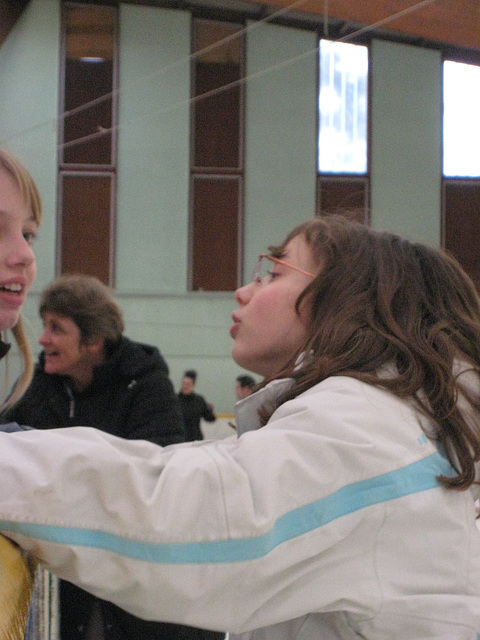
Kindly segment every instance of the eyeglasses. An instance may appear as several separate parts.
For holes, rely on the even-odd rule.
[[[270,270],[271,266],[269,263],[272,262],[294,270],[310,277],[314,279],[315,275],[308,272],[296,266],[290,264],[280,259],[268,254],[260,254],[257,264],[253,272],[251,283],[260,283],[264,282],[266,277],[272,275]]]

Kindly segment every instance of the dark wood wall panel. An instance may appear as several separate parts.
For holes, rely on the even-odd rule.
[[[63,192],[61,268],[61,273],[79,273],[96,276],[106,284],[111,282],[109,248],[110,243],[111,227],[110,211],[111,207],[112,180],[111,176],[96,176],[66,175],[62,176]]]
[[[480,183],[463,183],[446,183],[444,191],[444,216],[445,224],[444,245],[457,259],[473,280],[478,290],[480,291]]]
[[[237,281],[238,243],[238,217],[240,193],[240,183],[237,177],[220,179],[196,178],[193,182],[194,215],[193,224],[193,233],[195,240],[193,251],[193,280],[192,285],[193,290],[223,291],[233,291],[238,285]]]

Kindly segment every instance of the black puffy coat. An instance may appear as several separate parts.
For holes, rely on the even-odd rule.
[[[43,352],[36,367],[32,382],[22,398],[7,414],[7,419],[39,429],[60,428],[83,425],[95,427],[105,432],[128,439],[145,439],[163,446],[185,440],[183,420],[178,401],[168,374],[168,367],[157,348],[132,341],[126,337],[122,337],[105,361],[95,368],[92,383],[83,392],[74,392],[68,377],[44,373]]]

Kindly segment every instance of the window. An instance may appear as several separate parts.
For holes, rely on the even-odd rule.
[[[480,177],[480,128],[478,124],[480,109],[480,66],[449,61],[445,61],[443,82],[444,88],[443,147],[443,171],[445,176]]]
[[[319,125],[319,169],[320,173],[365,174],[367,170],[367,97],[368,49],[364,46],[321,40],[319,52],[320,58]]]
[[[62,99],[60,123],[59,185],[60,221],[61,236],[58,242],[58,268],[59,273],[74,272],[97,276],[107,284],[113,284],[113,261],[112,248],[115,183],[115,137],[111,132],[115,130],[116,114],[115,94],[116,46],[115,48],[117,11],[110,7],[64,4],[63,9],[63,64]]]
[[[366,222],[368,218],[367,141],[368,91],[368,49],[364,46],[321,40],[319,48],[319,117],[318,160],[317,213],[326,213],[336,211],[347,211],[359,221]]]
[[[478,237],[480,231],[480,157],[478,151],[480,144],[480,130],[478,124],[478,114],[480,110],[480,66],[450,61],[445,61],[443,67],[443,88],[444,104],[443,127],[443,233],[443,244],[458,260],[480,291],[480,268],[476,246],[470,239]]]
[[[241,268],[239,257],[241,250],[240,242],[243,195],[243,85],[240,81],[243,76],[244,41],[241,35],[242,25],[230,23],[196,19],[193,23],[192,106],[191,177],[191,245],[190,288],[194,290],[217,291],[231,291],[238,287]]]

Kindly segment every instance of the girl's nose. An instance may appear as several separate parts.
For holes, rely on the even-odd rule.
[[[28,267],[35,262],[35,255],[31,245],[22,234],[11,246],[8,255],[8,260],[11,265],[16,266],[21,265]]]
[[[252,296],[253,288],[254,283],[250,283],[239,288],[235,292],[235,299],[238,304],[246,304],[251,297]]]

